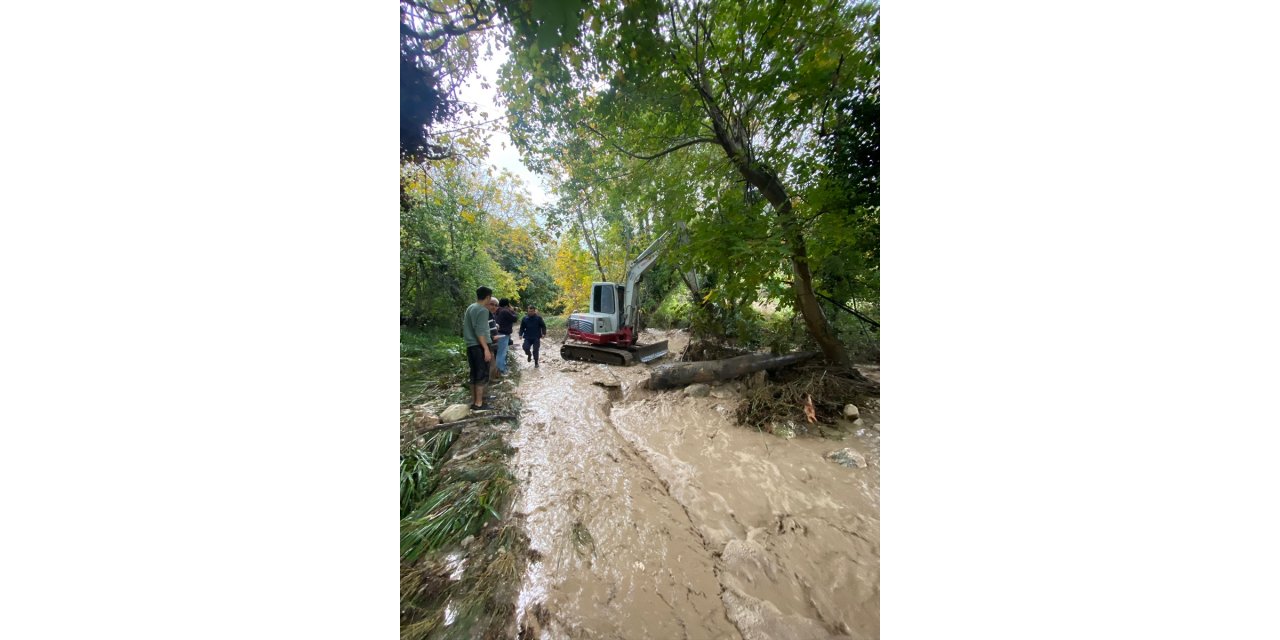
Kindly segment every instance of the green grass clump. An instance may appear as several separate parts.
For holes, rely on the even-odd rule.
[[[436,487],[439,479],[438,469],[446,454],[458,435],[456,430],[452,429],[430,433],[416,439],[401,451],[400,475],[401,517],[403,519],[421,506]]]
[[[401,384],[401,408],[420,403],[430,398],[443,396],[465,379],[467,369],[465,343],[462,337],[447,329],[433,328],[426,330],[402,328],[400,354]]]
[[[427,496],[415,504],[402,498],[402,508],[412,507],[401,521],[401,545],[402,561],[412,563],[424,554],[456,543],[479,532],[485,523],[502,519],[500,513],[514,486],[514,481],[504,462],[512,451],[496,434],[488,437],[463,459],[448,462],[439,470],[439,480]]]
[[[438,486],[422,504],[401,522],[401,544],[402,560],[412,563],[426,552],[438,549],[476,534],[487,521],[501,519],[497,507],[501,506],[513,487],[513,480],[504,468],[495,468],[490,478],[476,482],[461,480]]]

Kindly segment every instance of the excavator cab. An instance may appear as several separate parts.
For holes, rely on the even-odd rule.
[[[584,313],[572,313],[568,321],[568,328],[576,333],[600,336],[616,333],[622,325],[621,316],[622,315],[620,289],[616,284],[608,282],[594,282],[592,287],[588,311]]]
[[[594,282],[592,287],[588,312],[571,314],[567,324],[571,337],[596,344],[618,344],[625,345],[630,342],[629,332],[624,329],[622,287],[610,282]]]
[[[613,283],[605,282],[595,282],[592,289],[591,314],[595,319],[595,333],[603,334],[616,332],[622,324],[621,319],[621,287]]]

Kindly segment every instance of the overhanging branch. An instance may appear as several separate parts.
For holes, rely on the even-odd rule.
[[[662,151],[652,154],[638,154],[627,150],[612,141],[604,134],[588,124],[582,123],[583,127],[594,133],[611,146],[620,152],[630,157],[641,160],[648,161],[654,160],[662,157],[680,149],[700,143],[719,144],[717,140],[713,138],[703,137],[696,137],[682,142]]]

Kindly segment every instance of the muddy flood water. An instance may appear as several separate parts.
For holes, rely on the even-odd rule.
[[[522,380],[516,392],[523,404],[520,428],[509,435],[521,489],[515,504],[540,559],[532,563],[522,587],[517,616],[522,638],[741,638],[746,639],[875,638],[879,637],[879,434],[875,429],[856,429],[843,441],[811,437],[784,439],[733,423],[732,413],[739,398],[730,386],[716,386],[712,397],[688,398],[680,390],[656,392],[643,388],[649,366],[618,367],[560,360],[558,340],[545,340],[541,368],[521,360]],[[866,458],[867,468],[846,468],[824,458],[829,451],[850,446]],[[674,361],[687,342],[685,333],[648,331],[644,341],[669,339],[671,354],[653,365]],[[878,421],[863,410],[866,424]]]

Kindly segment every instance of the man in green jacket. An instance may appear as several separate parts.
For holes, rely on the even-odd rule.
[[[490,313],[486,305],[493,291],[489,288],[482,286],[476,290],[477,302],[468,306],[463,316],[463,335],[466,345],[473,395],[473,403],[471,407],[472,411],[483,411],[493,409],[486,403],[484,393],[486,384],[489,379],[489,363],[494,358],[489,344],[491,340],[489,326]]]

